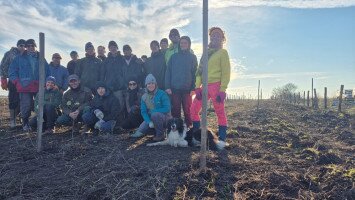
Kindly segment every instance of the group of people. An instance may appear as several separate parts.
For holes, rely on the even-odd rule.
[[[122,56],[115,41],[109,41],[108,46],[109,53],[105,56],[105,46],[98,46],[98,55],[96,56],[95,48],[91,42],[85,44],[85,57],[79,59],[76,50],[69,53],[72,59],[65,67],[61,65],[61,57],[60,53],[54,53],[49,64],[45,61],[46,83],[45,81],[43,115],[45,133],[53,133],[56,126],[73,126],[74,131],[88,132],[92,131],[111,132],[117,129],[137,129],[130,137],[140,137],[152,130],[156,131],[154,141],[164,140],[166,121],[173,117],[180,118],[182,109],[187,127],[195,129],[200,128],[200,118],[199,114],[202,104],[202,87],[208,87],[208,98],[212,100],[218,120],[218,132],[220,141],[225,141],[227,132],[227,120],[224,108],[224,101],[226,97],[226,91],[230,78],[230,64],[228,52],[222,47],[226,40],[224,31],[218,27],[212,27],[209,31],[210,41],[208,51],[208,85],[202,86],[202,63],[198,61],[191,48],[191,39],[187,36],[180,36],[178,29],[171,29],[169,34],[170,46],[166,37],[159,42],[154,40],[150,43],[151,57],[143,56],[139,58],[132,53],[132,48],[128,45],[123,45],[123,55]],[[39,76],[39,54],[35,40],[31,39],[27,40],[20,39],[17,43],[17,47],[13,47],[10,51],[6,52],[1,62],[1,88],[9,91],[10,128],[16,127],[16,115],[20,113],[22,121],[22,127],[24,131],[35,130],[37,125],[37,115],[30,119],[32,109],[37,113],[38,107]],[[81,131],[79,124],[84,124]],[[192,95],[196,96],[192,101]]]

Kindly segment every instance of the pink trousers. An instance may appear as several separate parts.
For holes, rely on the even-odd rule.
[[[227,126],[227,118],[225,112],[224,106],[224,102],[217,102],[216,98],[220,88],[220,82],[215,82],[217,83],[209,83],[208,86],[208,99],[211,99],[213,104],[214,109],[218,119],[218,125],[223,126]],[[202,100],[199,100],[196,98],[195,97],[190,108],[191,112],[191,117],[192,121],[200,121],[199,111],[200,113],[202,106]]]

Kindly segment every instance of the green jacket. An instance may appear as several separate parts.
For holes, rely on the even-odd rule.
[[[62,99],[62,94],[58,89],[54,89],[50,90],[45,89],[44,94],[44,105],[52,105],[56,107],[59,107],[60,104]],[[38,92],[35,99],[35,112],[38,112],[39,94]]]
[[[90,56],[86,55],[87,56],[83,58],[79,60],[78,59],[77,65],[75,69],[75,74],[79,76],[81,84],[81,86],[94,90],[96,85],[96,82],[100,80],[100,76],[103,71],[102,65],[102,61],[94,56]]]
[[[170,44],[168,49],[166,49],[165,54],[165,59],[166,65],[167,65],[172,55],[178,52],[179,50],[178,46],[180,45],[173,46],[175,45],[172,43]]]
[[[91,92],[88,88],[81,86],[80,88],[75,90],[71,89],[70,89],[64,93],[61,104],[61,108],[64,114],[68,114],[75,111],[76,110],[83,111],[86,106],[88,106],[89,100],[90,102],[93,97]]]

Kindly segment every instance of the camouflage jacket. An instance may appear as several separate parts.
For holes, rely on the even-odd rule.
[[[16,47],[12,47],[10,50],[5,53],[3,59],[1,60],[1,64],[0,75],[1,77],[8,78],[8,70],[10,65],[16,56],[19,55],[20,52],[19,51]]]

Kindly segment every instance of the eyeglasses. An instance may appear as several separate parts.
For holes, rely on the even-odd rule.
[[[130,86],[134,86],[138,84],[134,82],[130,82],[129,85]]]
[[[26,45],[22,44],[18,46],[24,48],[25,46]]]

